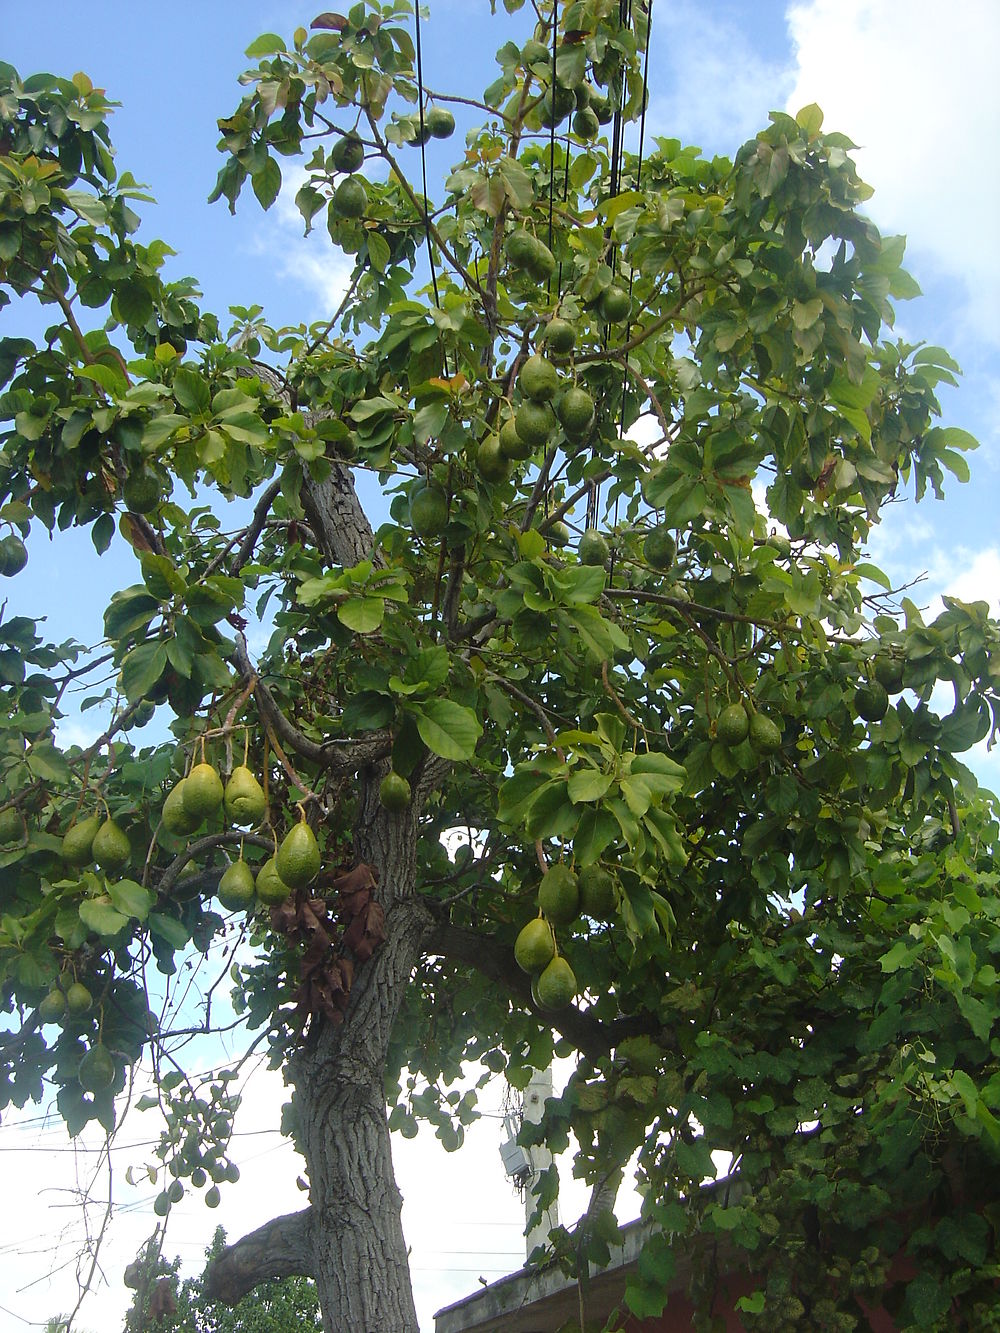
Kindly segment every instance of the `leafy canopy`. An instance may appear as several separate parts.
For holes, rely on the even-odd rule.
[[[762,1286],[742,1303],[748,1326],[850,1328],[902,1249],[886,1299],[907,1328],[988,1302],[996,1213],[982,1206],[983,1162],[995,1170],[998,1113],[996,811],[958,755],[997,730],[998,639],[986,605],[950,599],[930,624],[864,555],[883,504],[903,490],[940,495],[945,471],[966,480],[969,435],[941,423],[936,393],[959,369],[942,349],[893,340],[893,302],[916,295],[899,238],[878,235],[844,135],[824,132],[819,108],[778,115],[730,161],[658,136],[626,150],[621,127],[642,117],[647,18],[604,0],[578,0],[498,52],[499,76],[472,107],[420,89],[408,3],[368,3],[252,45],[243,101],[220,125],[225,160],[214,195],[235,208],[245,183],[266,209],[282,189],[282,159],[302,161],[298,211],[354,263],[343,305],[325,325],[272,329],[260,307],[234,309],[231,328],[200,309],[194,283],[165,279],[166,244],[138,240],[140,186],[113,164],[106,97],[84,76],[26,78],[0,64],[0,303],[33,294],[53,315],[44,339],[0,338],[3,521],[15,541],[80,525],[135,570],[105,610],[99,648],[47,644],[31,618],[5,617],[0,644],[0,976],[9,1025],[0,1042],[0,1104],[22,1106],[52,1083],[71,1133],[94,1118],[110,1130],[132,1066],[151,1051],[165,1110],[163,1212],[191,1185],[213,1189],[234,1171],[226,1155],[236,1101],[225,1076],[199,1089],[168,1067],[185,1012],[177,962],[238,938],[235,1006],[282,1064],[311,1025],[348,1018],[353,971],[379,949],[383,925],[374,884],[350,877],[352,828],[372,817],[371,780],[395,772],[398,809],[420,809],[414,886],[438,922],[396,1024],[386,1070],[392,1126],[412,1135],[421,1117],[453,1148],[475,1114],[476,1093],[450,1087],[471,1060],[520,1087],[557,1052],[580,1051],[579,1068],[537,1132],[555,1151],[577,1138],[576,1173],[598,1186],[637,1150],[647,1216],[659,1226],[627,1295],[636,1314],[661,1309],[673,1267],[668,1233],[742,1246]],[[555,945],[576,976],[577,1002],[546,1013],[511,954],[518,931],[535,913],[541,864],[609,871],[614,909],[555,925]],[[321,878],[273,912],[226,910],[215,895],[229,858],[259,868],[303,813],[320,842]],[[243,760],[263,786],[265,816],[241,831],[220,808],[187,831],[172,831],[163,803],[180,776],[207,758],[227,774]],[[111,725],[85,749],[59,742],[68,689],[112,664]],[[116,822],[127,842],[117,865],[67,864],[63,835],[92,814]],[[433,200],[417,182],[423,139],[448,132],[452,104],[467,131]],[[606,1252],[607,1232],[593,1221],[555,1239],[568,1266]],[[733,1155],[742,1191],[698,1191],[719,1149]],[[367,472],[389,502],[367,528],[350,483]],[[87,1091],[83,1059],[98,1046],[113,1057],[111,1080]],[[92,997],[84,1011],[45,1015],[75,981]],[[173,739],[144,745],[139,728],[167,715]],[[265,645],[251,662],[243,631],[262,626]]]

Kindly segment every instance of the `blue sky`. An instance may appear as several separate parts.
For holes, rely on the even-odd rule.
[[[843,130],[860,145],[859,170],[877,189],[869,209],[884,231],[908,234],[908,265],[926,294],[897,311],[901,335],[946,346],[966,370],[959,392],[944,390],[945,419],[980,437],[971,486],[951,482],[945,504],[894,505],[872,543],[872,555],[899,582],[928,573],[915,598],[928,605],[943,592],[999,604],[1000,548],[996,518],[1000,479],[1000,248],[998,242],[1000,97],[993,63],[1000,44],[1000,7],[992,0],[908,0],[806,0],[793,4],[732,0],[654,0],[649,128],[730,155],[766,121],[767,111],[820,103],[828,127]],[[206,205],[220,163],[215,120],[232,112],[239,99],[244,48],[263,30],[287,34],[314,11],[267,0],[180,0],[171,6],[49,0],[33,5],[0,0],[0,56],[25,75],[43,68],[66,76],[82,68],[122,106],[112,120],[119,165],[147,183],[159,202],[144,209],[143,237],[163,236],[178,252],[171,276],[192,274],[202,285],[205,305],[224,317],[229,305],[261,302],[273,324],[319,319],[332,310],[344,274],[319,231],[306,242],[289,200],[262,215],[249,191],[234,219],[223,204]],[[444,1158],[426,1131],[396,1152],[419,1305],[427,1329],[430,1312],[517,1265],[519,1205],[499,1173],[497,1121],[487,1121],[458,1158]],[[67,1183],[67,1165],[83,1159],[18,1151],[3,1157],[9,1197],[25,1197],[25,1211],[15,1220],[8,1209],[0,1236],[0,1333],[14,1333],[72,1303],[72,1272],[20,1291],[52,1266],[45,1248],[64,1224],[77,1237],[69,1212],[43,1212]],[[109,593],[133,576],[112,554],[98,561],[88,538],[65,534],[49,545],[40,533],[32,535],[30,574],[8,589],[14,608],[47,614],[52,637],[95,641]],[[426,81],[429,88],[475,95],[494,77],[493,53],[507,31],[525,35],[526,15],[490,20],[488,0],[433,0],[423,31]],[[287,1149],[265,1136],[248,1153],[244,1179],[216,1215],[192,1208],[166,1244],[195,1265],[218,1220],[235,1236],[271,1213],[301,1206]],[[110,1284],[84,1308],[80,1328],[115,1327],[125,1306],[120,1271],[151,1222],[151,1190],[124,1190],[125,1206],[106,1265]],[[257,1079],[248,1129],[269,1127],[282,1096],[280,1085]],[[0,1133],[0,1143],[52,1147],[65,1144],[57,1128],[28,1125]],[[978,754],[969,759],[994,788],[1000,788],[1000,761]],[[11,306],[0,312],[0,336],[24,332],[26,321]],[[430,170],[445,168],[461,142],[459,136],[437,149]],[[140,1116],[124,1136],[127,1143],[151,1137]],[[138,1148],[121,1160],[120,1171],[143,1158]]]

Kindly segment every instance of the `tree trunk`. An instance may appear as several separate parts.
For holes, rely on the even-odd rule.
[[[299,1142],[307,1163],[310,1192],[310,1245],[325,1329],[332,1333],[416,1333],[418,1325],[413,1302],[407,1250],[400,1221],[401,1198],[394,1179],[384,1091],[385,1062],[392,1025],[432,921],[427,909],[414,895],[416,811],[390,816],[377,802],[377,778],[369,772],[364,782],[355,843],[355,857],[376,869],[379,883],[377,897],[386,912],[386,939],[370,960],[358,965],[345,1022],[337,1027],[323,1020],[316,1037],[290,1063]]]

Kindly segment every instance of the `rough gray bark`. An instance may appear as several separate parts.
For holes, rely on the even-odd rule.
[[[301,1213],[277,1219],[226,1249],[206,1278],[215,1297],[231,1303],[268,1277],[299,1273],[315,1280],[327,1333],[418,1333],[406,1250],[400,1219],[401,1198],[393,1174],[384,1089],[384,1071],[390,1034],[402,999],[433,923],[430,911],[414,892],[419,805],[438,775],[430,764],[408,810],[395,816],[382,808],[377,795],[388,745],[383,735],[355,742],[321,745],[301,735],[282,714],[264,686],[257,683],[257,705],[283,741],[312,762],[341,773],[360,769],[354,844],[355,860],[373,867],[378,878],[377,900],[384,910],[386,939],[369,960],[357,964],[349,1003],[341,1025],[314,1014],[304,1042],[288,1061],[287,1076],[292,1085],[298,1144],[307,1164],[310,1207]],[[355,492],[350,469],[336,464],[321,483],[306,474],[300,495],[325,563],[350,567],[367,558],[382,565],[370,525]],[[241,639],[236,654],[237,667],[249,681],[253,671]]]

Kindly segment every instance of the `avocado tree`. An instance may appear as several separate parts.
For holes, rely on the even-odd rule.
[[[994,1304],[998,1063],[996,810],[956,756],[997,729],[1000,633],[985,604],[949,600],[932,623],[865,558],[865,543],[890,498],[967,477],[965,432],[940,425],[936,389],[958,370],[942,349],[892,340],[893,301],[916,295],[899,238],[878,235],[843,135],[823,132],[819,108],[779,115],[729,161],[646,133],[648,6],[599,0],[538,0],[480,100],[423,87],[419,19],[405,0],[369,1],[252,45],[243,101],[220,125],[225,160],[213,199],[276,201],[286,158],[302,164],[297,207],[354,265],[345,299],[324,325],[273,329],[258,306],[234,310],[232,328],[200,309],[195,286],[163,277],[166,244],[139,240],[136,180],[113,165],[105,94],[88,81],[0,70],[0,301],[33,296],[54,320],[42,339],[0,339],[4,575],[16,575],[36,534],[81,526],[135,567],[105,610],[99,649],[47,643],[29,617],[0,622],[0,970],[7,1021],[0,1043],[0,1106],[56,1094],[69,1130],[117,1124],[138,1062],[151,1060],[164,1116],[156,1212],[232,1178],[233,1069],[201,1083],[191,1075],[192,1028],[212,1032],[212,996],[231,973],[237,1012],[293,1090],[284,1122],[308,1164],[308,1206],[240,1240],[213,1260],[207,1294],[234,1302],[270,1276],[312,1275],[327,1329],[416,1329],[388,1132],[429,1120],[446,1147],[458,1148],[484,1081],[501,1073],[517,1089],[556,1054],[577,1053],[575,1072],[536,1130],[594,1189],[586,1218],[553,1234],[551,1259],[581,1278],[607,1254],[615,1186],[633,1153],[652,1234],[626,1300],[639,1315],[663,1308],[681,1243],[706,1321],[728,1268],[743,1262],[758,1283],[740,1304],[747,1327],[852,1329],[881,1301],[903,1327],[986,1327]],[[60,744],[67,690],[93,679],[112,720],[89,748]],[[421,168],[429,136],[449,137],[459,113],[467,132],[433,198]],[[194,1021],[175,979],[180,958],[222,959]],[[367,516],[354,483],[376,477],[386,505]],[[705,1190],[719,1150],[732,1155],[732,1183]],[[139,727],[168,719],[170,741],[144,745]],[[467,1066],[483,1071],[477,1088],[453,1087]],[[536,1187],[541,1209],[557,1189],[550,1171]]]

